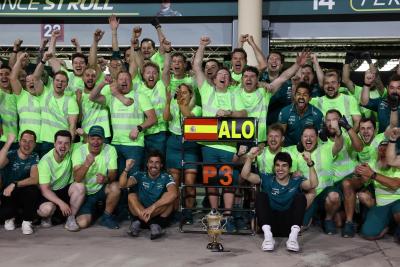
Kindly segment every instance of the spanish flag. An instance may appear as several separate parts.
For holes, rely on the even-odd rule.
[[[218,118],[188,118],[184,120],[184,139],[188,141],[218,141]]]

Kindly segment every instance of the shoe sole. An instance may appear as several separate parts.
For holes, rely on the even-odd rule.
[[[72,232],[76,232],[80,231],[80,228],[76,229],[71,229],[65,226],[64,228],[68,231]]]
[[[163,236],[165,234],[163,233],[159,233],[161,234],[152,235],[150,236],[150,240],[154,240],[159,238]]]
[[[292,252],[296,252],[294,253],[299,252],[300,252],[300,247],[299,249],[287,248],[287,251]]]

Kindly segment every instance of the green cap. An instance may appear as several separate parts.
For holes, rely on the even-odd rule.
[[[90,136],[98,136],[102,138],[103,139],[105,139],[105,135],[103,127],[99,126],[95,125],[97,126],[92,126],[89,131],[88,134]]]

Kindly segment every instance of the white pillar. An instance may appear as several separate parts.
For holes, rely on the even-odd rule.
[[[238,41],[241,34],[247,34],[252,35],[256,44],[261,48],[262,32],[262,0],[238,0]],[[254,54],[250,46],[246,43],[244,47],[245,51],[247,52],[248,58],[247,60],[249,65],[257,66],[257,62]],[[235,48],[238,44],[233,44]]]

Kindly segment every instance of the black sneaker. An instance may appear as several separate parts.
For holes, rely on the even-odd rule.
[[[135,237],[139,236],[140,229],[141,223],[139,220],[134,220],[136,221],[132,221],[129,227],[129,231],[127,232],[130,236]]]
[[[346,221],[344,227],[342,229],[342,237],[346,238],[350,238],[354,237],[355,233],[355,228],[354,223],[350,221]]]

